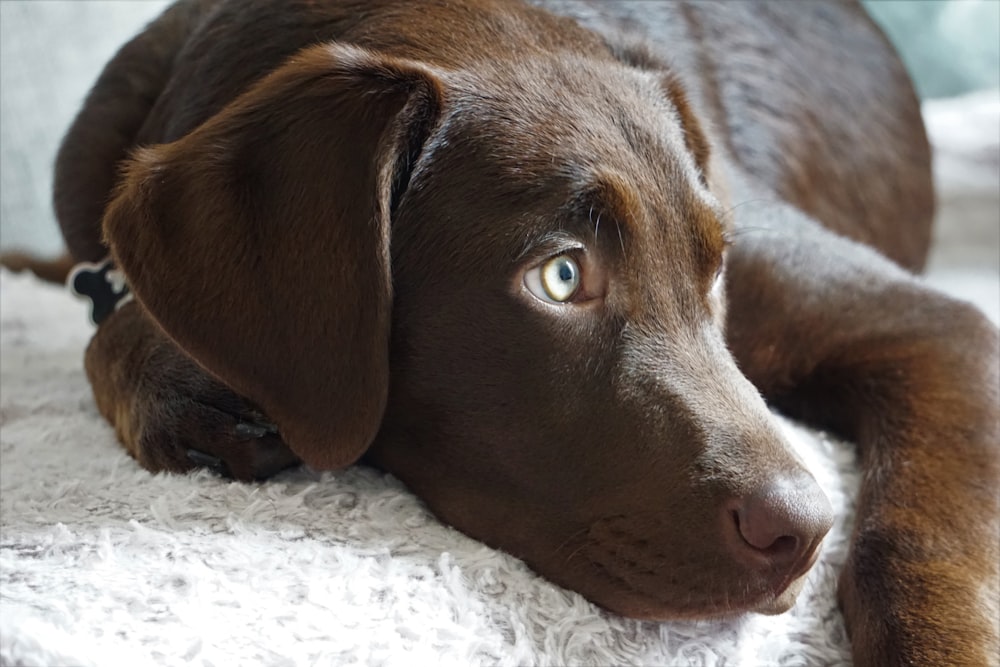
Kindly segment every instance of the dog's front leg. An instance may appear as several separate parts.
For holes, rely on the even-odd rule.
[[[160,330],[136,301],[124,305],[102,322],[86,350],[85,365],[99,410],[115,428],[117,436],[130,454],[147,470],[181,472],[197,467],[209,467],[222,474],[244,480],[267,477],[299,461],[255,408],[195,363]]]
[[[839,591],[857,665],[997,665],[1000,450],[998,419],[1000,344],[997,328],[972,306],[937,293],[874,252],[836,236],[787,206],[777,205],[737,227],[728,266],[728,338],[743,371],[774,405],[794,416],[835,430],[859,443],[863,474],[853,541]]]

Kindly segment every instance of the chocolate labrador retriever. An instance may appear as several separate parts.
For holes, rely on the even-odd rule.
[[[982,665],[997,660],[998,508],[998,330],[974,308],[932,291],[913,275],[926,258],[933,204],[928,145],[911,83],[885,38],[855,3],[639,3],[473,0],[180,0],[120,51],[102,73],[61,147],[56,169],[56,209],[71,254],[77,262],[112,257],[136,296],[101,323],[84,358],[98,406],[138,463],[155,472],[209,465],[240,479],[261,478],[300,461],[325,470],[365,461],[398,475],[445,521],[524,560],[540,573],[615,612],[642,619],[697,618],[789,609],[832,521],[829,503],[773,424],[768,405],[857,441],[864,472],[852,547],[839,587],[857,665]]]

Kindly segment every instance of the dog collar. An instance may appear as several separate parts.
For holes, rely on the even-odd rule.
[[[75,265],[68,275],[67,284],[72,294],[91,301],[90,320],[94,325],[98,325],[120,307],[133,299],[123,273],[115,268],[112,259],[109,257],[99,264],[86,262]]]

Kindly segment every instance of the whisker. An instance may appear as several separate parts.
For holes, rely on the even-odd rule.
[[[627,262],[627,257],[623,239],[620,223],[616,220],[615,222],[618,233],[618,235],[622,252],[623,261]]]
[[[747,227],[742,227],[735,229],[731,229],[726,232],[726,236],[727,240],[732,241],[748,233],[759,232],[776,232],[773,228],[757,226],[749,226]]]
[[[600,223],[600,213],[595,224],[593,214],[594,207],[591,204],[589,211],[588,217],[590,222],[594,225],[594,237],[596,242],[598,238],[599,227]]]
[[[733,214],[739,209],[750,204],[755,204],[776,205],[781,203],[781,200],[776,198],[755,198],[742,201],[726,210],[721,215],[724,221],[730,221],[734,218]]]
[[[568,554],[565,560],[565,564],[569,564],[573,557],[575,557],[586,545],[585,543],[581,543],[578,547]]]
[[[554,554],[558,554],[566,545],[579,536],[590,530],[590,526],[585,526],[568,536],[553,552]]]

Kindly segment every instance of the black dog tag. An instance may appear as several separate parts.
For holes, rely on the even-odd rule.
[[[115,269],[111,257],[98,264],[84,263],[76,265],[71,271],[67,279],[67,284],[73,294],[91,300],[91,321],[97,326],[123,304],[131,300],[132,296],[122,273]]]

